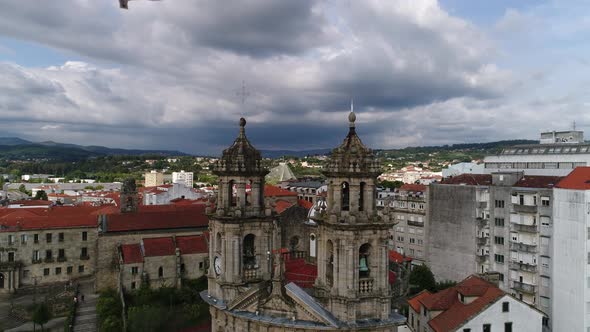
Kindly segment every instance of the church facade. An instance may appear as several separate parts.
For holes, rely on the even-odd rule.
[[[365,147],[356,133],[355,115],[352,111],[349,116],[349,131],[343,143],[334,150],[324,173],[328,182],[328,191],[325,204],[317,205],[313,214],[317,251],[317,278],[312,288],[303,288],[286,280],[281,244],[284,234],[274,209],[263,202],[264,176],[269,172],[262,166],[260,153],[250,144],[245,134],[246,120],[240,118],[240,132],[232,146],[225,150],[214,171],[219,177],[219,192],[214,211],[210,210],[209,221],[210,237],[209,256],[212,263],[208,273],[208,289],[200,294],[209,305],[212,318],[212,332],[233,331],[397,331],[397,326],[405,323],[405,318],[391,310],[391,293],[388,281],[388,255],[387,244],[389,232],[395,221],[386,214],[378,214],[375,208],[375,182],[381,167],[370,149]],[[246,192],[247,185],[252,191]]]

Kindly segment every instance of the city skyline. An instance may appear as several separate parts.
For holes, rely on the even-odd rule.
[[[505,0],[485,5],[455,0],[437,1],[364,2],[300,1],[288,4],[262,0],[219,4],[213,1],[132,1],[129,11],[119,10],[117,1],[54,3],[41,7],[30,3],[0,1],[0,73],[4,79],[0,87],[0,113],[2,136],[17,136],[36,141],[47,140],[80,144],[132,148],[171,149],[194,153],[218,154],[234,135],[238,117],[247,117],[249,138],[261,149],[313,149],[334,147],[342,135],[350,99],[354,98],[359,130],[366,144],[378,148],[481,142],[515,138],[537,139],[539,131],[569,129],[575,120],[581,130],[588,129],[585,112],[590,103],[584,96],[589,68],[584,35],[590,28],[583,18],[587,9],[581,0],[567,3],[522,1],[516,5]],[[240,93],[245,80],[246,96]]]

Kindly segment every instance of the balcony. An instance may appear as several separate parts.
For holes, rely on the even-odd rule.
[[[482,246],[489,245],[489,237],[477,237],[477,245]]]
[[[45,258],[44,261],[46,263],[51,263],[55,261],[54,258],[50,257],[49,258]]]
[[[512,289],[514,289],[520,291],[524,293],[533,294],[535,294],[535,290],[536,286],[522,282],[517,281],[513,281],[513,285]]]
[[[58,257],[57,260],[59,262],[65,262],[67,260],[65,256],[60,256],[62,257]]]
[[[510,269],[515,270],[519,270],[527,272],[536,273],[537,271],[537,265],[535,264],[526,263],[514,262],[510,262]]]
[[[420,227],[424,227],[424,222],[416,221],[414,221],[408,220],[407,223],[410,226]]]
[[[525,205],[513,204],[513,211],[519,213],[536,213],[537,211],[537,206],[533,205],[534,206],[529,205]]]
[[[517,251],[521,251],[531,253],[537,253],[537,245],[535,244],[520,243],[510,242],[510,250]]]
[[[483,263],[489,258],[489,254],[476,253],[476,259],[479,263]]]
[[[19,259],[18,261],[6,262],[0,262],[0,270],[14,270],[23,265],[21,261]]]
[[[538,229],[536,224],[532,225],[528,225],[522,224],[512,223],[513,229],[514,230],[523,232],[534,233],[538,233]]]
[[[373,278],[361,278],[359,281],[359,291],[360,295],[362,295],[371,294],[373,291],[373,285],[374,281]]]
[[[258,280],[259,278],[258,268],[244,268],[243,273],[243,279],[245,282],[249,282]]]
[[[480,209],[486,209],[487,207],[487,201],[479,201],[476,203],[476,207]]]
[[[80,255],[80,260],[88,260],[91,258],[87,255]]]

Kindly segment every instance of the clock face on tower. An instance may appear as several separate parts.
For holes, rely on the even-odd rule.
[[[217,256],[214,259],[214,270],[216,274],[216,275],[220,275],[222,272],[221,257]]]

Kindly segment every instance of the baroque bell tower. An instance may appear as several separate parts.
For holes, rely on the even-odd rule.
[[[272,265],[271,255],[273,240],[273,223],[270,210],[264,206],[264,177],[269,171],[262,166],[260,152],[253,147],[246,137],[245,131],[246,119],[240,118],[240,131],[238,136],[230,147],[224,150],[222,156],[214,167],[213,173],[219,177],[218,194],[214,212],[209,215],[210,242],[209,253],[211,264],[208,276],[208,289],[211,296],[228,304],[250,288],[271,279]]]
[[[351,105],[351,111],[349,115],[349,132],[341,145],[333,150],[327,165],[323,171],[328,183],[327,208],[316,220],[318,224],[318,277],[315,284],[315,294],[339,320],[352,323],[360,319],[372,319],[385,320],[391,315],[391,298],[388,280],[388,258],[387,241],[390,229],[394,222],[387,216],[378,215],[376,209],[376,178],[381,172],[380,165],[372,151],[365,146],[357,135],[355,125],[356,116]]]

